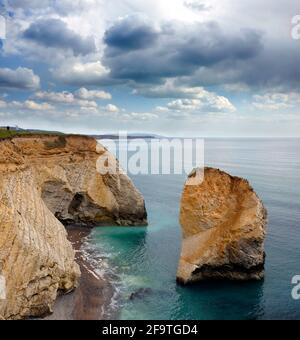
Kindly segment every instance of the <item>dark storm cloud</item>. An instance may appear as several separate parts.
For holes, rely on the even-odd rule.
[[[37,43],[45,47],[50,47],[64,49],[68,49],[73,51],[74,55],[87,55],[96,51],[96,47],[93,38],[90,37],[84,38],[67,27],[66,23],[58,19],[42,19],[32,24],[24,33],[23,36],[27,39]]]
[[[271,49],[265,51],[265,53],[251,65],[247,65],[243,70],[243,75],[250,86],[275,87],[283,89],[291,90],[296,88],[300,89],[300,70],[299,66],[300,54],[300,45],[294,44],[289,45],[284,44],[275,46]]]
[[[154,27],[140,19],[135,17],[131,17],[123,20],[119,22],[113,26],[106,32],[104,40],[107,45],[115,49],[128,51],[129,50],[136,50],[146,48],[153,45],[157,38],[158,34]]]
[[[260,34],[252,30],[243,30],[238,34],[225,34],[216,23],[201,24],[197,23],[188,25],[177,23],[162,24],[158,33],[153,26],[137,24],[133,19],[128,18],[116,24],[105,33],[106,50],[104,63],[111,69],[111,75],[115,78],[132,80],[138,82],[159,82],[161,78],[168,77],[189,76],[202,67],[210,67],[228,60],[235,62],[248,60],[259,55],[263,48]]]

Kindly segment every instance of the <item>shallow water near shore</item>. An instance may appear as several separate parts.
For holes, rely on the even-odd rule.
[[[131,320],[140,319],[167,319],[176,320],[193,319],[197,320],[214,319],[300,319],[300,302],[292,299],[292,277],[300,273],[300,139],[210,139],[205,141],[205,165],[217,167],[234,175],[247,178],[266,205],[269,215],[268,236],[266,242],[266,278],[263,282],[233,283],[224,282],[206,283],[188,287],[182,287],[176,284],[176,273],[181,243],[181,233],[178,221],[180,198],[186,176],[171,175],[167,176],[134,176],[133,181],[145,197],[149,218],[149,228],[123,228],[107,227],[95,228],[90,235],[88,244],[101,256],[105,258],[110,277],[114,277],[115,297],[112,305],[114,318]]]

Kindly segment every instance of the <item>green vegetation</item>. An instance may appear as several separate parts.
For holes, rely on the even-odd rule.
[[[31,133],[27,131],[22,131],[10,130],[0,129],[0,138],[3,139],[13,137],[19,135],[30,135]]]
[[[14,129],[8,130],[4,128],[0,128],[0,139],[5,139],[14,137],[19,136],[29,136],[48,135],[55,135],[57,136],[62,135],[64,134],[57,132],[41,131],[37,131],[31,130],[33,131],[27,130],[12,130]]]

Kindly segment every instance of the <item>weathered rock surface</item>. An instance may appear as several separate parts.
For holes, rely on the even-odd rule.
[[[266,233],[267,213],[260,199],[246,180],[231,176],[217,169],[206,168],[204,180],[201,184],[195,184],[195,177],[199,173],[194,171],[186,183],[182,197],[180,218],[183,234],[182,251],[177,276],[178,283],[186,284],[199,281],[214,279],[245,280],[261,280],[264,276],[264,264],[265,260],[264,241]]]
[[[103,147],[98,145],[94,139],[81,136],[37,136],[35,137],[21,137],[0,141],[0,281],[5,283],[6,300],[0,298],[0,319],[18,319],[30,316],[40,316],[50,312],[59,292],[69,292],[76,287],[80,274],[79,268],[74,259],[75,255],[71,245],[67,240],[65,228],[61,222],[84,225],[97,225],[104,223],[123,225],[146,225],[146,212],[143,198],[126,175],[118,173],[114,175],[100,175],[96,167],[99,157],[107,152]]]

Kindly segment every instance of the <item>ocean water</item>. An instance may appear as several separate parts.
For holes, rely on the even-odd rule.
[[[247,178],[263,201],[268,210],[269,216],[268,234],[266,242],[266,276],[263,282],[236,283],[224,282],[206,283],[185,287],[176,284],[176,273],[181,243],[181,233],[178,221],[180,198],[186,176],[173,175],[155,176],[134,176],[133,181],[145,197],[149,218],[149,228],[127,228],[103,227],[94,229],[88,241],[106,261],[106,266],[114,277],[116,293],[116,299],[114,307],[117,311],[117,318],[128,320],[150,319],[159,320],[203,320],[226,319],[300,319],[300,301],[293,300],[291,293],[293,286],[291,282],[293,277],[300,274],[300,139],[207,139],[205,143],[205,162],[207,166],[214,166],[238,176]]]

